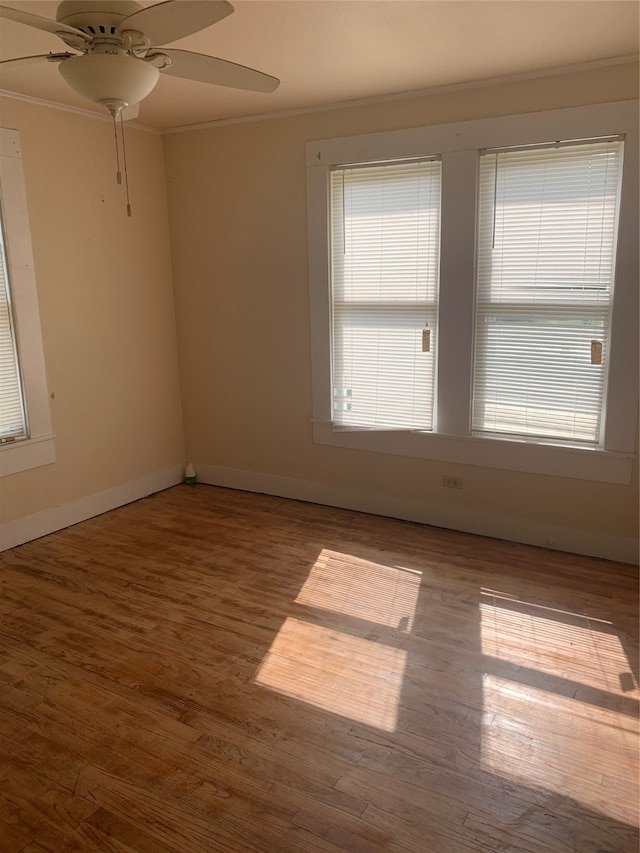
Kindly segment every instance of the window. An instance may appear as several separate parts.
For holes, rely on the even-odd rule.
[[[625,102],[308,143],[307,165],[314,440],[343,447],[611,482],[629,483],[635,443],[638,372],[637,339],[637,102]]]
[[[608,140],[521,150],[486,152],[480,158],[473,426],[475,434],[492,433],[557,441],[600,445],[603,435],[603,415],[623,145],[622,141]]]
[[[0,206],[0,404],[0,443],[24,439],[27,434],[22,385],[17,354],[16,341],[7,270],[2,211]]]
[[[331,181],[332,208],[333,346],[334,423],[365,427],[406,427],[431,430],[433,409],[434,361],[431,339],[436,329],[439,251],[440,163],[436,160],[339,168],[333,171]]]
[[[55,460],[40,324],[19,137],[16,130],[0,129],[0,199],[2,243],[0,275],[0,477],[49,463]]]

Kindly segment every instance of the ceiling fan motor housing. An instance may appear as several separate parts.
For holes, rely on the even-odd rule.
[[[64,0],[59,4],[56,14],[57,21],[80,30],[90,37],[111,36],[115,35],[117,28],[122,21],[142,8],[140,4],[131,0],[90,0]]]

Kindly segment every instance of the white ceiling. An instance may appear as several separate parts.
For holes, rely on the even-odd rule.
[[[627,0],[376,0],[233,0],[235,13],[210,28],[171,45],[252,66],[282,79],[275,94],[248,93],[164,76],[140,108],[139,122],[160,129],[206,122],[324,105],[509,75],[532,74],[548,69],[638,53],[639,2]],[[77,107],[94,108],[66,86],[55,65],[45,63],[0,70],[0,89]],[[8,21],[0,21],[0,59],[67,49],[55,35]],[[37,14],[55,19],[57,3],[49,0],[6,0],[5,4]]]

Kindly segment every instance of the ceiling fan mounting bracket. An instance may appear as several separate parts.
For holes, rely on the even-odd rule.
[[[136,30],[130,30],[121,30],[119,34],[126,50],[138,56],[143,55],[151,47],[151,43],[150,39],[140,32]]]
[[[72,58],[73,55],[69,53],[61,53],[49,53],[46,57],[46,61],[53,63],[58,63],[70,58]]]
[[[148,54],[145,58],[146,62],[152,65],[160,70],[168,68],[172,63],[171,58],[162,52],[154,52]]]

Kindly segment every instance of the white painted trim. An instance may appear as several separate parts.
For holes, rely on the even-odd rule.
[[[634,63],[638,62],[638,55],[630,54],[553,67],[534,71],[468,81],[463,81],[420,89],[344,101],[324,103],[317,105],[216,120],[164,129],[160,131],[163,135],[203,130],[231,125],[260,122],[343,109],[348,109],[390,102],[408,100],[464,90],[469,90],[507,84],[563,74],[579,73],[600,68]]]
[[[584,139],[623,134],[636,140],[638,117],[638,98],[597,104],[499,116],[448,123],[309,141],[306,145],[306,162],[309,169],[327,170],[342,164],[398,160],[429,156],[442,155],[446,152],[476,151],[481,149],[543,144],[560,140]]]
[[[308,255],[314,440],[318,443],[364,450],[605,482],[629,484],[635,451],[639,380],[637,324],[638,274],[637,236],[638,230],[637,182],[638,178],[638,100],[628,100],[602,104],[313,141],[307,142]],[[611,348],[604,450],[563,447],[528,442],[506,441],[463,435],[468,425],[471,342],[469,327],[473,299],[474,233],[471,211],[463,215],[474,192],[463,195],[454,170],[443,169],[450,157],[471,174],[471,162],[483,148],[605,136],[614,133],[626,134],[623,188],[613,316],[616,341]],[[439,363],[436,415],[438,433],[336,429],[332,427],[331,356],[331,288],[328,247],[330,242],[328,188],[331,168],[346,163],[373,162],[438,154],[443,156],[441,269],[454,296],[447,304],[448,296],[441,285],[438,341],[450,363]],[[447,338],[456,343],[462,334],[465,346],[451,359],[453,347],[446,353]],[[459,395],[459,403],[453,407],[454,392]],[[461,235],[467,238],[467,246],[460,246]],[[444,234],[444,226],[449,223],[449,235]],[[460,218],[461,230],[454,225]]]
[[[347,429],[316,421],[313,425],[313,435],[315,443],[358,450],[419,458],[492,468],[599,482],[605,482],[628,485],[631,481],[634,454],[610,452],[597,449],[570,447],[496,438],[421,432],[405,430]]]
[[[55,452],[55,435],[45,435],[37,438],[29,439],[13,443],[7,443],[0,445],[0,478],[12,474],[53,463],[56,459]]]
[[[394,518],[546,548],[633,564],[638,564],[638,541],[631,537],[624,537],[539,522],[533,520],[482,512],[466,508],[452,507],[355,489],[261,473],[201,464],[195,464],[199,483],[266,494]]]
[[[468,436],[471,424],[473,351],[474,337],[474,302],[476,251],[476,199],[478,183],[479,153],[475,150],[442,153],[442,185],[447,188],[441,198],[441,233],[440,278],[438,292],[437,374],[436,393],[437,400],[435,428],[439,433]]]
[[[106,113],[102,114],[87,108],[82,108],[50,101],[31,96],[0,89],[0,97],[16,100],[65,112],[70,113],[97,120],[112,123],[113,120],[110,114]],[[130,128],[144,131],[159,135],[162,132],[157,128],[145,125],[132,121],[126,121],[127,129]]]
[[[638,408],[638,389],[640,385],[640,358],[638,333],[640,260],[638,252],[638,233],[640,218],[640,200],[638,189],[640,179],[638,122],[637,117],[633,129],[628,130],[625,141],[623,174],[622,178],[613,306],[610,335],[611,347],[607,394],[608,400],[626,400],[626,406],[608,404],[605,425],[605,449],[615,451],[625,451],[635,446]]]
[[[19,131],[0,127],[0,188],[4,218],[5,251],[10,292],[15,323],[15,333],[29,440],[20,443],[4,445],[0,461],[0,476],[50,463],[55,460],[55,453],[37,289]],[[39,439],[44,439],[48,446],[37,443]]]
[[[180,483],[184,478],[184,465],[177,465],[152,472],[135,481],[131,481],[79,499],[70,503],[55,507],[0,525],[0,552],[60,530]]]

